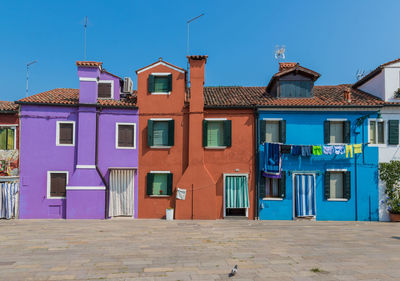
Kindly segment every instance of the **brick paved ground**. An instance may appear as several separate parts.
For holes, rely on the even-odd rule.
[[[28,220],[0,221],[0,280],[7,280],[209,280],[371,280],[400,280],[400,224],[390,223],[312,222],[306,221],[294,222],[221,220],[213,221],[117,220],[100,221]],[[226,277],[235,263],[239,266],[238,274],[232,278]]]

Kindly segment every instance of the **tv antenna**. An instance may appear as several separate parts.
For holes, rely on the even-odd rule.
[[[366,74],[365,70],[359,69],[358,69],[356,73],[356,77],[357,81],[358,81],[363,78]]]
[[[31,62],[26,65],[27,69],[26,70],[26,97],[28,97],[28,88],[29,82],[28,84],[29,78],[29,66],[35,63],[37,63],[37,60],[35,60]]]
[[[84,29],[84,60],[86,60],[86,39],[87,23],[87,16],[85,16]]]
[[[280,45],[276,45],[275,48],[275,59],[277,59],[279,63],[280,59],[281,60],[285,59],[285,53],[286,49],[285,45],[279,46]]]

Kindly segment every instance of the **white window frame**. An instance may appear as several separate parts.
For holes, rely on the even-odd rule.
[[[326,199],[327,201],[336,202],[334,201],[339,202],[346,202],[350,200],[346,198],[328,198]],[[331,172],[342,173],[344,177],[344,172],[346,172],[349,170],[345,169],[326,169],[327,172]],[[344,179],[343,181],[343,190],[344,188]]]
[[[151,118],[148,120],[155,121],[170,121],[175,119],[172,118]],[[150,148],[155,149],[169,149],[173,147],[171,146],[160,146],[156,145],[158,146],[150,146]],[[169,135],[169,130],[168,133]]]
[[[152,73],[149,75],[158,76],[165,76],[172,75],[172,73],[167,73],[161,72],[163,73]],[[170,92],[151,92],[152,95],[169,95],[172,93]]]
[[[266,196],[261,199],[264,201],[283,201],[284,198],[280,197],[266,197]],[[264,187],[266,190],[266,179],[271,179],[266,177],[265,177],[261,177],[264,178],[265,183]],[[281,178],[272,178],[272,180],[281,180]],[[278,185],[279,187],[279,182]]]
[[[174,174],[170,172],[172,171],[151,171],[148,173],[159,174]],[[172,194],[170,195],[147,195],[150,197],[171,197],[174,195]],[[168,179],[166,180],[168,181]],[[166,183],[168,184],[168,182]]]
[[[62,196],[60,197],[53,197],[50,195],[51,187],[51,174],[54,173],[63,173],[67,175],[66,178],[66,191],[67,189],[67,188],[69,180],[69,172],[67,171],[47,171],[47,199],[63,199],[67,198]]]
[[[248,189],[249,189],[250,188],[248,178],[249,180],[249,174],[245,173],[224,173],[223,176],[223,216],[224,218],[227,217],[226,214],[226,177],[229,176],[246,176],[248,184]],[[250,191],[248,190],[249,194],[249,208],[244,208],[246,209],[245,216],[246,217],[248,218],[248,213],[250,206],[251,202],[250,197]]]
[[[326,119],[326,121],[335,122],[342,122],[343,124],[343,129],[344,127],[344,122],[348,121],[348,119],[346,118],[330,118]],[[330,142],[326,145],[347,145],[350,143],[330,143]],[[343,136],[343,141],[344,139],[344,134]],[[330,136],[329,137],[330,139]]]
[[[378,119],[376,118],[368,118],[368,146],[375,147],[382,147],[386,146],[386,138],[388,133],[387,124],[387,120],[380,120],[379,122],[383,122],[384,134],[383,138],[384,142],[382,143],[378,143],[378,128],[377,124],[378,124]],[[376,122],[375,125],[376,127],[375,136],[377,143],[370,143],[370,121],[374,121]]]
[[[274,122],[279,122],[285,120],[282,118],[263,118],[262,121],[269,122],[267,121]],[[284,144],[281,142],[277,142],[275,143]],[[278,124],[279,126],[279,131],[280,129],[280,123]],[[280,139],[280,137],[278,134],[278,139]],[[266,123],[265,125],[267,125]]]
[[[114,99],[114,80],[99,80],[98,83],[98,85],[102,83],[107,83],[111,84],[111,97],[107,98],[99,97],[97,96],[98,99],[102,99],[107,100]],[[98,90],[97,93],[98,95]]]
[[[226,121],[229,119],[225,118],[204,118],[204,120],[212,122]],[[228,147],[226,146],[206,146],[203,148],[208,149],[212,149],[210,150],[215,149],[213,150],[218,149],[225,149]]]
[[[116,149],[136,149],[136,123],[120,122],[116,122],[115,131],[115,145]],[[133,147],[120,147],[118,144],[119,141],[118,136],[119,138],[118,130],[118,126],[120,125],[133,125],[134,129],[134,143]]]
[[[14,149],[12,150],[17,150],[17,130],[18,124],[0,124],[0,128],[9,128],[13,130],[14,132]]]
[[[56,124],[56,146],[75,146],[75,121],[57,121]],[[60,144],[60,124],[73,124],[73,133],[72,144]]]

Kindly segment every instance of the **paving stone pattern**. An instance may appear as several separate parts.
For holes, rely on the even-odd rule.
[[[315,280],[400,280],[400,224],[392,223],[283,221],[256,221],[234,220],[204,221],[175,221],[153,220],[114,219],[110,220],[0,220],[0,280],[208,280],[296,280],[300,281]],[[229,279],[228,274],[235,264],[239,265],[238,273]]]

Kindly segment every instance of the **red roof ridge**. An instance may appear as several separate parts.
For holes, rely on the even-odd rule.
[[[136,70],[136,73],[138,73],[148,68],[150,68],[158,64],[162,63],[168,66],[176,69],[182,72],[186,72],[186,70],[182,68],[165,61],[161,58],[159,58],[159,60],[148,65]]]

